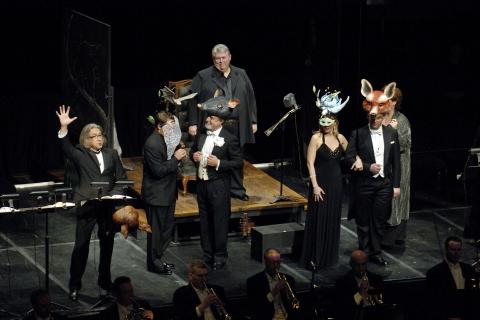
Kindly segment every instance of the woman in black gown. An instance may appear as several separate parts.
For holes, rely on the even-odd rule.
[[[307,164],[311,182],[309,192],[302,257],[301,262],[305,267],[310,268],[312,261],[318,269],[336,264],[338,257],[340,233],[340,225],[342,202],[342,176],[340,163],[342,155],[347,147],[348,143],[344,136],[338,132],[338,120],[332,113],[322,116],[320,123],[320,130],[314,133],[309,144],[307,154]]]

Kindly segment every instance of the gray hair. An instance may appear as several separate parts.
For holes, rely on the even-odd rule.
[[[103,136],[103,128],[99,125],[95,123],[89,123],[82,128],[79,138],[79,144],[83,145],[86,148],[90,147],[89,146],[88,142],[89,134],[92,129],[99,129]]]
[[[230,53],[230,51],[228,47],[224,44],[218,44],[214,46],[212,50],[212,57],[213,57],[218,53]]]

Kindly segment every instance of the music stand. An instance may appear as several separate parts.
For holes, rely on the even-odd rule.
[[[116,187],[117,186],[121,186],[122,188],[123,194],[126,198],[128,195],[128,193],[129,187],[133,187],[134,183],[134,180],[119,180],[115,182]]]
[[[49,207],[53,199],[54,203],[60,202],[56,200],[60,194],[61,198],[62,208],[67,210],[67,199],[69,194],[72,195],[72,188],[58,188],[51,192],[46,190],[40,191],[33,191],[29,193],[29,196],[35,198],[37,202],[37,207],[32,209],[38,213],[43,213],[45,218],[45,233],[44,237],[45,255],[45,291],[50,294],[49,287],[50,262],[49,251],[50,247],[49,224],[49,213],[53,207],[54,211],[56,211],[58,207],[55,205]],[[45,199],[47,200],[47,206],[43,207],[42,205]]]
[[[103,195],[105,188],[110,188],[110,182],[96,181],[92,181],[90,184],[92,188],[97,188],[97,199],[100,201],[104,200],[109,201],[121,200],[134,199],[127,195],[129,187],[134,185],[134,180],[119,180],[114,183],[115,187],[116,186],[122,187],[123,195],[122,197],[109,196]],[[115,300],[112,296],[107,294],[107,295],[101,298],[93,305],[92,305],[90,309],[94,309],[106,303],[107,302]]]
[[[96,188],[97,192],[97,199],[100,200],[101,200],[102,197],[104,192],[104,188],[110,186],[110,182],[104,182],[94,181],[90,183],[90,184],[92,188]]]

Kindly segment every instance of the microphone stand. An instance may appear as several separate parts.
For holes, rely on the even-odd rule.
[[[274,203],[284,201],[291,201],[290,197],[283,195],[284,168],[284,160],[285,138],[285,120],[287,120],[289,116],[301,109],[295,104],[292,109],[291,109],[285,114],[283,116],[279,121],[267,130],[266,129],[265,133],[268,137],[281,123],[281,129],[282,133],[281,138],[281,144],[280,167],[280,194],[274,197],[273,201],[269,203]]]

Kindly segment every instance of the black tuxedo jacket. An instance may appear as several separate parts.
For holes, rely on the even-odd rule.
[[[208,166],[207,169],[209,180],[213,180],[221,178],[230,178],[230,174],[233,169],[241,168],[243,164],[243,159],[239,143],[237,138],[226,130],[222,128],[218,136],[224,138],[224,142],[223,146],[213,146],[212,155],[215,155],[220,161],[220,165],[217,172],[215,167]],[[197,135],[197,137],[191,149],[191,155],[193,161],[193,154],[197,151],[202,151],[203,146],[208,135],[202,133]],[[197,169],[200,162],[195,162]]]
[[[359,290],[359,288],[353,272],[351,269],[350,271],[336,281],[335,290],[335,306],[337,318],[341,320],[347,320],[354,319],[356,311],[359,306],[355,303],[354,296]],[[378,275],[367,271],[367,276],[369,280],[370,286],[382,292],[383,288],[383,282],[382,278]]]
[[[196,307],[202,303],[199,298],[191,284],[187,285],[179,288],[174,292],[173,300],[174,314],[175,314],[174,319],[179,320],[204,319],[203,316],[198,319],[196,312]],[[222,302],[226,301],[223,287],[207,284],[208,287],[213,289]],[[212,304],[211,309],[216,319],[221,319],[215,307]]]
[[[363,160],[363,171],[356,173],[359,177],[371,177],[372,175],[369,169],[372,163],[376,163],[375,158],[372,141],[370,134],[370,130],[368,125],[353,131],[349,141],[346,153],[346,160],[350,167],[353,164],[357,155]],[[389,126],[383,126],[384,152],[384,174],[392,181],[393,187],[398,188],[400,187],[400,177],[401,173],[400,158],[400,149],[397,131]]]
[[[163,136],[155,131],[146,140],[143,151],[144,165],[143,170],[142,197],[147,204],[155,206],[169,206],[174,202],[177,195],[177,173],[179,161],[173,156],[170,160],[167,160],[167,147]]]
[[[465,290],[457,290],[453,276],[446,261],[444,261],[427,270],[426,278],[426,282],[428,294],[430,301],[430,313],[431,319],[446,319],[449,317],[455,317],[459,316],[464,317],[467,310],[467,293],[471,287],[471,279],[475,278],[475,271],[473,267],[467,264],[460,262],[460,265],[465,282]]]
[[[231,70],[230,74],[232,87],[232,94],[233,98],[239,99],[240,103],[236,107],[239,118],[239,139],[242,146],[246,143],[255,143],[254,135],[251,127],[252,123],[257,123],[257,110],[254,92],[251,82],[245,70],[234,66],[230,65]],[[198,103],[202,103],[211,98],[213,98],[216,90],[222,87],[221,82],[219,78],[224,76],[213,66],[211,66],[198,72],[192,81],[191,87],[191,91],[199,94],[189,102],[189,125],[199,125],[199,130],[205,122],[205,113],[200,111],[197,106]]]
[[[78,185],[74,187],[74,202],[96,198],[98,195],[96,189],[91,187],[90,182],[109,182],[111,185],[103,190],[103,195],[109,195],[122,194],[122,188],[114,185],[115,181],[128,179],[124,170],[117,152],[115,149],[104,148],[101,150],[104,161],[104,170],[101,174],[97,156],[82,145],[73,146],[70,141],[68,135],[60,139],[61,146],[65,155],[72,160],[78,173],[79,181]]]
[[[274,305],[267,298],[268,293],[270,292],[270,288],[267,276],[266,277],[265,270],[254,275],[247,279],[247,294],[253,317],[253,319],[263,320],[264,319],[272,319],[274,312]],[[288,314],[288,319],[294,319],[298,318],[298,314],[292,310],[291,306],[284,291],[281,294],[283,304]],[[295,279],[289,275],[284,274],[294,293],[295,293]]]

